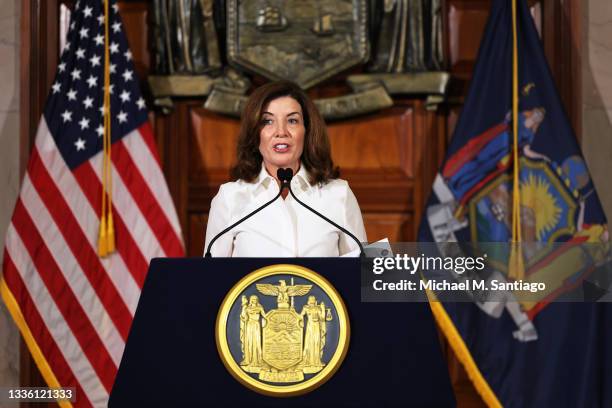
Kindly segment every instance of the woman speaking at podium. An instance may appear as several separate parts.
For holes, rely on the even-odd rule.
[[[277,176],[278,168],[291,168],[294,175],[290,182],[292,192],[298,199],[356,236],[359,241],[366,242],[366,235],[362,217],[356,198],[345,180],[339,179],[339,170],[333,163],[329,139],[324,122],[315,105],[296,84],[285,81],[267,83],[256,89],[248,99],[243,111],[237,149],[237,164],[230,170],[233,181],[221,185],[218,194],[212,199],[206,233],[205,250],[216,236],[226,228],[278,196],[281,183]],[[284,189],[280,197],[264,208],[217,238],[209,250],[213,257],[331,257],[343,255],[358,249],[357,243],[342,231],[301,205]]]

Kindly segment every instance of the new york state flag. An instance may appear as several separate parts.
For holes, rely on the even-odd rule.
[[[431,302],[433,312],[442,330],[484,401],[490,406],[525,407],[612,407],[612,304],[598,301],[603,298],[608,287],[600,284],[608,280],[609,233],[604,213],[576,139],[562,106],[544,55],[540,40],[525,0],[517,0],[518,88],[518,164],[513,159],[512,77],[513,73],[513,39],[512,0],[494,0],[467,98],[444,161],[436,178],[419,233],[420,242],[459,242],[478,247],[479,243],[508,243],[512,241],[514,165],[518,165],[519,205],[521,241],[526,243],[522,252],[524,266],[518,273],[509,267],[510,245],[498,246],[498,250],[488,253],[493,276],[504,281],[546,282],[546,288],[528,301],[509,295],[495,302]],[[576,301],[575,291],[581,292],[583,301]]]

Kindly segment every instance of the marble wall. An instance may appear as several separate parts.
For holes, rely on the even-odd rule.
[[[582,82],[583,86],[582,99],[583,104],[582,131],[582,147],[599,195],[610,223],[612,223],[612,183],[609,178],[612,171],[612,0],[581,0],[583,4],[582,37]]]
[[[0,248],[4,247],[5,232],[7,228],[18,192],[19,180],[19,51],[19,17],[21,4],[21,0],[0,0],[0,81],[2,88],[0,95]],[[0,386],[11,386],[18,385],[19,379],[19,334],[3,303],[0,301]],[[0,260],[4,252],[0,251]]]

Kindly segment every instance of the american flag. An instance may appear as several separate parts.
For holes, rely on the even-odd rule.
[[[98,230],[100,221],[102,189],[105,39],[105,11],[103,0],[79,0],[75,4],[65,45],[38,130],[26,173],[7,234],[0,291],[47,383],[51,386],[76,387],[76,406],[105,406],[118,368],[150,259],[154,257],[183,256],[184,252],[179,221],[160,166],[144,100],[141,94],[117,6],[113,0],[109,11],[109,27],[112,157],[112,199],[117,251],[101,259],[97,253]]]

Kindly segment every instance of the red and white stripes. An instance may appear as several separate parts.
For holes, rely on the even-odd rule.
[[[113,205],[118,251],[102,260],[96,253],[101,197],[101,153],[71,171],[61,156],[43,118],[41,122],[27,171],[6,240],[4,268],[4,281],[17,302],[32,336],[61,386],[77,386],[77,406],[105,406],[118,368],[150,259],[154,257],[184,256],[179,222],[155,152],[151,130],[148,123],[112,145]]]

